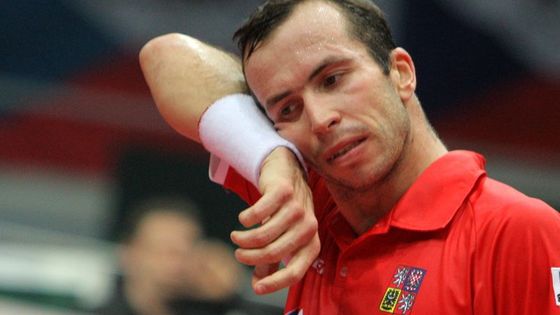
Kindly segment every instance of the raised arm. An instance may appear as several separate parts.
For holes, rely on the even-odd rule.
[[[194,141],[200,142],[198,131],[198,123],[205,110],[217,100],[224,96],[236,93],[245,93],[247,89],[239,60],[233,55],[217,49],[192,37],[182,34],[174,33],[157,37],[151,40],[141,49],[139,57],[143,73],[158,109],[165,120],[178,132]]]
[[[293,284],[302,277],[317,255],[320,247],[311,194],[305,180],[304,171],[293,153],[298,151],[276,134],[273,128],[256,108],[250,97],[242,97],[224,102],[224,97],[237,93],[243,93],[247,90],[239,61],[233,56],[188,36],[180,34],[170,34],[153,39],[144,46],[140,53],[140,63],[155,102],[162,116],[175,130],[194,141],[201,142],[212,153],[225,160],[258,188],[262,195],[261,199],[240,214],[240,222],[250,230],[232,233],[232,240],[241,248],[236,252],[237,260],[256,267],[253,280],[253,288],[257,294],[270,293]],[[285,257],[292,257],[287,266],[279,270],[264,267],[276,264]],[[238,118],[228,118],[240,111],[245,111]],[[221,124],[219,114],[229,119]],[[235,111],[223,114],[231,107]],[[250,131],[243,136],[236,133]],[[245,165],[248,160],[252,166]],[[254,109],[245,112],[246,108]],[[231,156],[242,156],[236,159]],[[201,126],[204,132],[199,132]]]

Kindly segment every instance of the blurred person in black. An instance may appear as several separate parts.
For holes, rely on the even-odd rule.
[[[123,233],[119,250],[120,265],[122,273],[117,282],[116,291],[108,303],[96,311],[97,314],[106,315],[225,315],[229,314],[242,315],[281,314],[282,309],[278,307],[254,303],[242,297],[239,293],[240,285],[243,281],[244,270],[234,259],[232,250],[223,242],[206,238],[200,221],[198,208],[188,200],[177,198],[158,198],[145,201],[133,209]]]

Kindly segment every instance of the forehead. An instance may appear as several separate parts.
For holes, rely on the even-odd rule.
[[[198,229],[197,224],[187,216],[184,216],[177,213],[167,212],[162,212],[160,213],[153,213],[149,214],[143,219],[139,225],[137,233],[137,237],[142,238],[149,238],[154,236],[171,234],[170,235],[182,235],[185,233],[195,233]]]
[[[350,38],[347,31],[346,18],[336,5],[322,1],[307,1],[296,6],[288,19],[272,32],[266,40],[258,46],[254,52],[245,62],[245,73],[250,87],[258,94],[259,84],[264,81],[269,82],[273,78],[278,81],[293,79],[294,71],[303,71],[314,63],[330,54],[339,54],[356,50],[360,43]]]
[[[305,1],[294,8],[292,14],[273,32],[271,37],[276,41],[287,41],[298,38],[298,39],[311,41],[321,39],[328,39],[334,35],[345,35],[346,23],[345,17],[338,6],[330,2],[318,1]]]
[[[331,3],[320,1],[305,1],[294,8],[290,16],[282,23],[257,47],[256,52],[267,46],[286,44],[291,45],[298,44],[298,47],[305,47],[318,42],[335,42],[338,37],[342,37],[346,35],[345,29],[345,18],[338,7]]]

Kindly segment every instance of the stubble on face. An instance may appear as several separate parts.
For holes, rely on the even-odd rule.
[[[383,185],[391,178],[391,174],[395,173],[402,161],[410,140],[410,122],[408,117],[404,108],[396,108],[400,113],[394,115],[395,121],[390,122],[395,125],[390,127],[381,122],[372,126],[364,126],[356,127],[362,132],[367,131],[371,135],[369,139],[371,146],[384,149],[377,157],[374,153],[364,158],[370,163],[364,168],[356,167],[350,168],[350,172],[345,176],[336,176],[322,170],[322,168],[311,163],[312,168],[324,178],[330,186],[334,187],[343,195],[347,195],[349,199],[357,193],[362,193]],[[341,135],[347,132],[354,132],[352,128],[341,130]],[[365,104],[362,106],[371,106],[371,104]]]

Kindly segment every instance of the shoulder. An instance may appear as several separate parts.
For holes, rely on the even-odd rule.
[[[557,308],[554,304],[552,282],[550,278],[552,268],[560,265],[560,252],[557,247],[560,242],[560,214],[541,200],[529,197],[509,186],[491,179],[486,178],[481,181],[469,200],[469,204],[475,228],[474,233],[476,240],[474,257],[476,292],[481,305],[487,303],[498,314],[533,314],[533,309],[527,309],[527,301],[539,306],[540,314],[551,314]]]
[[[547,204],[542,200],[530,197],[503,183],[489,178],[484,178],[481,182],[476,192],[475,191],[469,201],[473,212],[474,220],[479,236],[499,237],[511,240],[522,240],[527,241],[528,237],[554,235],[554,237],[560,240],[560,213]]]
[[[542,200],[528,196],[508,185],[490,178],[484,178],[478,186],[469,201],[475,212],[475,215],[482,218],[487,217],[491,219],[513,220],[546,221],[550,219],[557,220],[560,218],[560,214]]]

